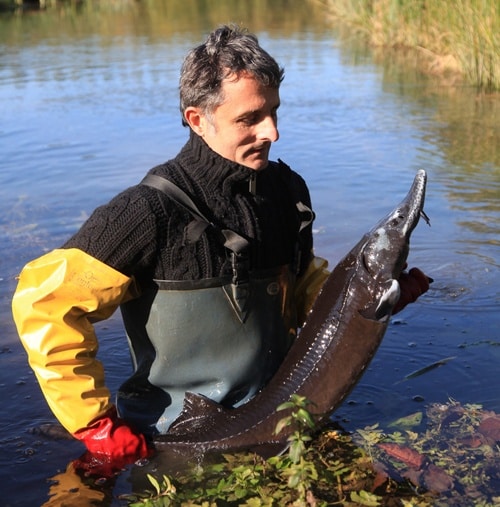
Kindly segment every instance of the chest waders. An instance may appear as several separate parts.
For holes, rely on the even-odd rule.
[[[221,240],[230,253],[233,276],[189,281],[175,281],[155,280],[152,287],[144,291],[140,297],[122,305],[123,318],[131,349],[135,374],[121,386],[117,398],[117,407],[121,416],[132,422],[146,434],[165,433],[181,411],[185,392],[190,391],[204,395],[226,406],[236,406],[249,400],[270,378],[281,363],[295,336],[296,318],[291,296],[296,274],[287,266],[256,272],[249,271],[247,253],[248,241],[233,231],[219,229],[202,214],[189,196],[167,179],[149,174],[141,183],[161,191],[195,217],[187,229],[188,236],[194,242],[208,226],[220,231]]]

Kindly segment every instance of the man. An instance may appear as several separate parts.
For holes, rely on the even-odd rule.
[[[50,408],[66,429],[85,444],[92,456],[112,462],[134,460],[148,455],[145,436],[166,432],[181,410],[185,391],[195,391],[230,407],[246,402],[266,383],[281,363],[327,273],[325,261],[313,255],[311,202],[304,180],[282,162],[269,162],[270,145],[278,140],[277,115],[283,70],[259,45],[256,37],[234,27],[223,26],[210,34],[206,42],[191,51],[184,60],[180,81],[182,123],[189,128],[189,139],[176,158],[152,169],[141,183],[121,193],[96,211],[65,245],[29,263],[22,272],[12,306],[20,337]],[[105,384],[102,364],[96,358],[97,342],[92,323],[109,317],[120,305],[133,359],[134,373],[121,387],[114,405]],[[400,308],[428,289],[428,280],[418,269],[403,276]]]

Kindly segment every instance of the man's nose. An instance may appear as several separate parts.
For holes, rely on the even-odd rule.
[[[271,116],[267,116],[259,125],[258,136],[260,140],[264,140],[272,142],[278,141],[279,137],[279,132],[277,126],[277,119]]]

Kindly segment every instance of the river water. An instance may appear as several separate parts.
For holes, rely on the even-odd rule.
[[[434,402],[476,403],[500,413],[499,365],[500,361],[499,263],[500,203],[499,96],[480,96],[472,89],[421,76],[409,62],[395,62],[396,55],[374,53],[346,31],[333,26],[317,3],[261,0],[253,2],[172,1],[79,3],[54,9],[0,14],[0,302],[1,342],[0,481],[2,485],[2,506],[40,506],[47,500],[51,485],[83,449],[78,442],[43,438],[32,431],[42,424],[55,422],[44,401],[17,337],[9,308],[19,269],[28,261],[62,244],[83,222],[93,209],[127,186],[138,182],[149,168],[176,155],[188,135],[180,123],[177,98],[178,71],[184,54],[218,24],[231,21],[241,22],[257,33],[263,46],[285,67],[286,75],[281,91],[280,140],[272,149],[272,158],[282,158],[307,179],[317,217],[315,224],[315,252],[335,264],[368,229],[404,196],[418,168],[428,171],[426,209],[432,227],[421,222],[413,235],[410,265],[419,266],[435,280],[429,292],[394,319],[377,354],[365,376],[332,418],[353,429],[402,417]],[[99,325],[100,355],[105,362],[109,387],[114,390],[131,368],[118,315]],[[444,365],[402,382],[407,374],[448,357],[454,357]],[[119,478],[113,494],[127,492],[127,481]],[[101,505],[120,505],[118,501],[98,497]]]

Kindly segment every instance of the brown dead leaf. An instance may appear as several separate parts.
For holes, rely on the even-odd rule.
[[[383,443],[376,444],[381,448],[388,454],[396,459],[409,466],[418,470],[421,468],[425,461],[425,456],[411,448],[394,443],[387,442],[387,443],[381,442]]]
[[[385,483],[386,483],[389,478],[389,474],[385,465],[378,461],[373,463],[373,469],[376,475],[373,481],[371,491],[374,491]]]
[[[491,440],[495,441],[500,441],[500,418],[499,414],[494,416],[485,418],[480,424],[477,429],[479,433]]]
[[[422,477],[422,471],[417,470],[413,468],[410,468],[405,470],[405,471],[401,473],[401,477],[402,477],[409,480],[413,485],[418,486],[420,485],[421,475]]]
[[[457,442],[465,447],[474,448],[474,449],[480,447],[483,443],[483,441],[480,436],[476,434],[477,435],[473,435],[464,437],[457,438]]]
[[[431,463],[430,463],[424,472],[423,477],[423,482],[426,487],[429,490],[433,492],[440,493],[451,490],[454,483],[452,478],[441,468]]]

